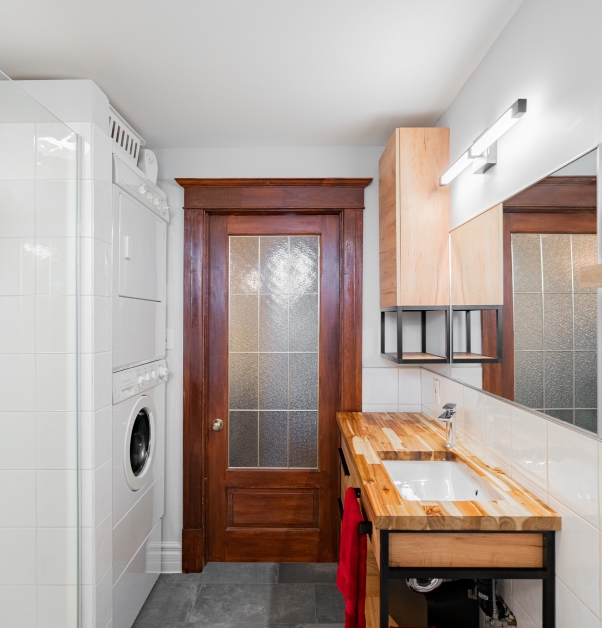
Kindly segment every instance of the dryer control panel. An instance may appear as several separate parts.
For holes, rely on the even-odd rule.
[[[167,380],[169,372],[164,359],[153,362],[121,371],[113,374],[113,405],[114,405],[156,386],[165,383]]]
[[[129,166],[122,160],[117,155],[113,155],[113,182],[122,189],[154,213],[165,221],[169,223],[169,209],[166,196],[164,192],[149,180],[141,177]]]

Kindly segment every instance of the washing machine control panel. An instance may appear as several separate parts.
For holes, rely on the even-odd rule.
[[[169,372],[165,360],[161,360],[150,363],[124,370],[113,374],[113,405],[156,386],[166,382]]]

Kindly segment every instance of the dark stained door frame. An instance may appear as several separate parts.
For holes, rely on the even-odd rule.
[[[362,406],[361,374],[362,274],[364,189],[373,179],[175,179],[185,190],[184,204],[185,216],[184,247],[184,399],[183,408],[184,520],[182,540],[182,568],[184,573],[201,572],[206,560],[206,459],[205,450],[209,425],[206,402],[208,348],[207,344],[208,278],[208,221],[211,214],[233,215],[264,214],[335,214],[339,216],[340,244],[340,363],[339,410],[344,411],[360,411]],[[333,477],[333,489],[338,485],[338,478]]]
[[[514,196],[503,203],[503,271],[504,293],[503,316],[503,360],[499,364],[483,364],[483,390],[514,401],[514,363],[513,288],[511,238],[513,233],[574,234],[597,234],[596,216],[597,206],[597,178],[589,176],[554,176],[546,178]]]

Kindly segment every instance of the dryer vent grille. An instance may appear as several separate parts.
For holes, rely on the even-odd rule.
[[[109,107],[109,133],[114,145],[114,152],[118,152],[123,155],[133,163],[137,165],[140,148],[145,145],[145,141],[124,119],[113,107]]]

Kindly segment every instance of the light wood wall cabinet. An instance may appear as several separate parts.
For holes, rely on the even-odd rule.
[[[503,207],[501,203],[451,231],[452,285],[452,305],[503,305]]]
[[[449,187],[439,186],[439,178],[449,165],[449,128],[401,128],[395,130],[380,159],[379,167],[380,251],[380,308],[395,306],[434,306],[449,305]]]
[[[502,356],[503,257],[503,206],[500,204],[479,215],[450,232],[452,289],[452,324],[453,332],[452,347],[452,358],[454,362],[473,363],[500,363]]]

